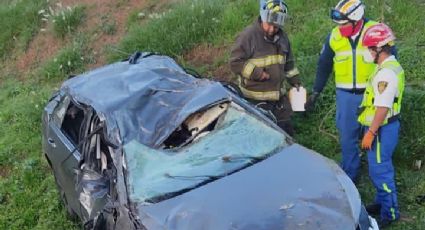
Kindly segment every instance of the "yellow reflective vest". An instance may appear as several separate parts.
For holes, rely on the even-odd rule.
[[[380,126],[387,124],[389,120],[398,116],[400,112],[403,93],[404,92],[405,78],[404,71],[398,61],[394,61],[390,61],[384,62],[381,66],[377,67],[375,71],[369,80],[368,84],[363,97],[363,100],[360,106],[361,112],[358,118],[359,123],[365,126],[370,126],[375,116],[376,108],[373,103],[374,103],[375,94],[372,83],[376,75],[380,70],[384,68],[389,69],[396,73],[398,80],[398,90],[392,106],[389,110],[386,118]]]
[[[364,61],[364,53],[368,52],[367,48],[362,46],[362,41],[365,31],[371,26],[377,24],[377,22],[371,21],[367,21],[359,36],[360,35],[356,49],[353,49],[348,38],[342,36],[337,26],[332,30],[329,42],[331,48],[335,54],[333,61],[333,65],[335,76],[336,87],[346,89],[362,89],[366,88],[367,81],[377,65],[373,63],[368,63]]]

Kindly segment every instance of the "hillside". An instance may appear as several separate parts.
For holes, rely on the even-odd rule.
[[[192,1],[176,0],[167,1],[137,0],[49,0],[2,0],[0,7],[0,113],[0,229],[80,229],[79,225],[66,217],[66,213],[58,198],[53,176],[41,152],[41,112],[52,92],[70,75],[77,74],[124,58],[136,50],[153,51],[171,55],[183,65],[193,68],[206,77],[222,80],[234,80],[227,63],[231,46],[238,33],[258,16],[258,4],[256,0],[196,0]],[[402,112],[402,127],[400,141],[394,158],[402,220],[390,229],[425,229],[425,201],[418,198],[425,195],[425,167],[417,167],[417,162],[425,163],[425,71],[425,0],[365,0],[367,17],[385,22],[391,26],[396,34],[399,59],[406,72],[406,90]],[[316,65],[323,41],[334,25],[329,17],[329,9],[335,5],[337,0],[287,0],[290,16],[285,28],[291,40],[304,85],[310,90],[315,77]],[[329,82],[314,111],[306,116],[299,114],[294,118],[297,133],[294,138],[301,144],[337,161],[341,158],[335,125],[335,95],[333,83]],[[372,202],[374,190],[367,175],[367,164],[363,161],[362,174],[358,187],[365,203]]]

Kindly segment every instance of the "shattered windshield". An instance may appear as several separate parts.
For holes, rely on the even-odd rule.
[[[124,145],[128,176],[129,195],[131,200],[135,202],[150,203],[169,198],[171,194],[189,190],[202,184],[203,182],[221,177],[233,172],[253,162],[254,159],[261,159],[274,153],[279,149],[287,145],[284,134],[268,126],[264,122],[249,114],[236,105],[232,104],[218,118],[213,129],[198,136],[191,143],[175,149],[152,149],[134,140]],[[167,198],[154,199],[165,195]]]

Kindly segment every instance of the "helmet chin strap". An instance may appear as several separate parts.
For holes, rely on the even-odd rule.
[[[350,20],[350,22],[352,26],[351,36],[353,36],[355,32],[356,28],[356,21]]]
[[[377,64],[378,64],[379,57],[383,50],[383,49],[378,47],[375,51],[376,51],[376,55],[374,59],[374,63]]]

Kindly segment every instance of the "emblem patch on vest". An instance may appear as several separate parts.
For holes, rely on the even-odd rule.
[[[388,82],[383,81],[379,81],[381,82],[378,82],[378,90],[381,95],[383,92],[384,92],[388,85]]]

